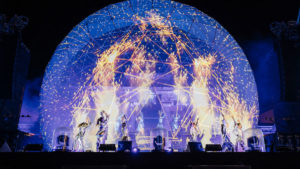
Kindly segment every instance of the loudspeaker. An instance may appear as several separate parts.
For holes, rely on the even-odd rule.
[[[277,146],[275,147],[277,152],[292,152],[292,149],[290,147],[286,146]]]
[[[116,151],[116,147],[115,144],[100,144],[99,151],[104,151],[102,152],[107,151],[114,151],[115,152]]]
[[[41,152],[43,148],[43,144],[27,144],[24,149],[24,152]]]
[[[210,151],[219,152],[217,151],[222,151],[222,148],[220,144],[206,144],[205,150],[206,152]]]
[[[118,152],[131,152],[132,146],[132,141],[119,141],[118,144]]]
[[[188,144],[187,151],[194,152],[204,152],[202,145],[202,143],[200,142],[189,142]]]

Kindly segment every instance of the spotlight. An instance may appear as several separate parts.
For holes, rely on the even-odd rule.
[[[141,152],[140,151],[140,149],[135,147],[135,148],[132,149],[132,152],[135,153]]]
[[[173,148],[170,147],[164,150],[169,153],[170,153],[174,151]]]

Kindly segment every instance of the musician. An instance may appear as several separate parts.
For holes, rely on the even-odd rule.
[[[157,112],[159,113],[159,121],[157,127],[158,128],[163,128],[163,120],[165,117],[165,113],[162,111]]]
[[[125,115],[123,115],[122,118],[121,133],[122,133],[121,140],[124,141],[128,141],[128,133],[127,124],[127,120]]]
[[[175,115],[172,127],[173,127],[173,131],[177,131],[178,127],[179,127],[178,123],[180,116],[177,112],[176,115]]]
[[[226,128],[227,127],[224,116],[222,113],[223,120],[222,118],[221,130],[223,142],[222,147],[222,151],[225,152],[229,152],[233,151],[233,145],[227,133]]]
[[[99,128],[99,129],[96,135],[97,135],[97,151],[99,148],[101,143],[102,145],[104,141],[104,136],[106,132],[108,118],[110,117],[108,115],[104,110],[100,112],[100,116],[97,120],[96,126],[100,127]]]
[[[144,125],[143,114],[141,111],[140,113],[136,119],[138,126],[137,124],[137,128],[138,136],[139,134],[142,135],[144,134]]]
[[[191,126],[190,130],[191,140],[193,142],[198,142],[198,137],[200,134],[198,127],[198,123],[199,119],[197,119],[196,122],[191,120]],[[202,139],[203,135],[203,133],[201,137]]]
[[[84,136],[86,132],[86,128],[91,124],[88,122],[83,122],[78,125],[79,131],[74,141],[73,147],[73,151],[82,152],[84,152]]]
[[[245,150],[244,143],[242,137],[243,139],[242,124],[240,122],[236,122],[234,119],[234,128],[233,133],[235,134],[236,138],[235,151],[238,152],[244,152]]]

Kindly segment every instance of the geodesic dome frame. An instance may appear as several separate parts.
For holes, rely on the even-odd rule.
[[[217,53],[218,58],[225,60],[234,68],[234,89],[247,105],[251,106],[246,108],[253,114],[257,113],[258,106],[256,86],[252,71],[245,55],[242,50],[231,35],[215,20],[193,7],[176,2],[167,0],[160,1],[156,0],[131,0],[110,5],[100,10],[89,16],[76,26],[72,30],[60,44],[57,48],[45,72],[41,93],[41,104],[42,116],[41,125],[46,144],[51,140],[51,134],[48,132],[61,125],[69,127],[73,125],[71,122],[73,117],[71,116],[72,108],[72,99],[78,89],[83,83],[78,84],[73,90],[73,80],[79,78],[86,79],[88,74],[91,74],[97,63],[93,63],[98,56],[89,56],[93,59],[88,59],[85,52],[94,47],[98,38],[104,41],[96,47],[100,49],[103,47],[105,51],[113,42],[104,42],[106,36],[112,36],[117,37],[120,35],[112,35],[112,32],[123,32],[125,33],[135,25],[142,25],[144,20],[140,20],[135,18],[147,18],[150,11],[157,14],[167,22],[169,26],[177,30],[181,31],[190,38],[199,40],[211,50],[200,49],[203,55],[207,55],[211,52]],[[69,73],[71,67],[76,64],[86,65],[80,71],[74,69],[74,76]],[[229,67],[221,63],[217,67]],[[86,60],[80,60],[81,56],[85,56]],[[152,22],[148,20],[146,24]],[[237,98],[239,102],[241,98]]]

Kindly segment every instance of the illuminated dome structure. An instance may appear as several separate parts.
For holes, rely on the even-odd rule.
[[[96,122],[102,110],[109,114],[106,143],[117,143],[121,136],[121,116],[126,115],[128,122],[128,131],[130,139],[142,150],[150,150],[152,142],[150,135],[151,131],[158,127],[164,130],[168,139],[167,145],[182,151],[189,139],[189,130],[191,122],[198,121],[199,132],[203,133],[202,143],[220,143],[221,123],[225,121],[228,133],[234,129],[234,121],[242,124],[243,129],[254,128],[257,122],[258,105],[257,90],[253,74],[246,57],[242,50],[230,34],[215,20],[193,7],[169,0],[131,0],[110,5],[89,16],[76,26],[66,37],[57,48],[46,70],[41,91],[41,127],[46,147],[50,150],[54,130],[61,127],[72,128],[73,140],[78,132],[78,125],[84,122],[90,124],[85,133],[85,149],[96,151],[96,133],[98,129]]]

